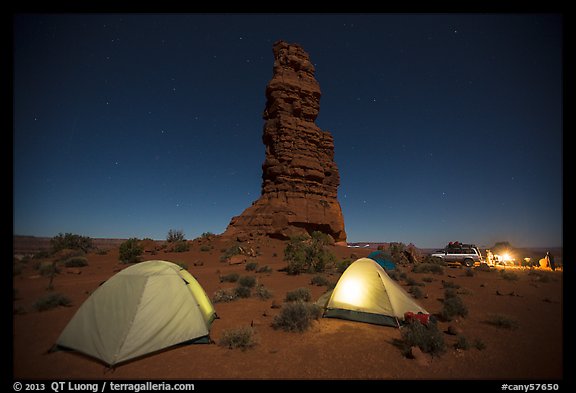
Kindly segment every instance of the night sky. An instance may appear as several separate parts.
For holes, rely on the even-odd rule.
[[[169,229],[182,229],[189,240],[205,232],[222,233],[230,221],[259,197],[265,152],[262,140],[265,88],[272,75],[272,44],[278,40],[301,44],[311,57],[323,93],[317,125],[335,136],[335,158],[341,177],[339,195],[349,242],[411,242],[420,247],[439,247],[456,240],[487,246],[506,240],[517,246],[562,246],[563,131],[562,126],[563,51],[562,16],[554,14],[296,14],[290,15],[256,14],[227,15],[173,14],[20,14],[14,16],[14,130],[13,134],[14,194],[14,234],[52,237],[67,232],[93,237],[165,239]]]

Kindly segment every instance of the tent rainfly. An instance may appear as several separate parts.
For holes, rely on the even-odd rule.
[[[119,272],[101,285],[93,293],[81,306],[60,335],[55,346],[74,350],[96,358],[111,366],[179,344],[198,342],[210,342],[209,333],[212,322],[217,317],[212,304],[197,280],[187,271],[174,263],[160,260],[152,260],[133,265]]]
[[[380,250],[378,250],[370,253],[367,257],[368,258],[372,259],[378,263],[383,269],[388,270],[395,270],[396,266],[394,262],[392,262],[391,257],[391,256],[387,254]]]
[[[391,278],[381,266],[373,260],[368,258],[361,258],[352,263],[344,272],[337,283],[325,306],[324,317],[338,318],[390,326],[399,326],[399,321],[404,319],[404,314],[408,312],[428,314],[426,310],[415,302],[411,296]]]

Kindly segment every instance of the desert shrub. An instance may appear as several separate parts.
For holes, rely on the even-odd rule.
[[[314,231],[311,235],[310,239],[300,236],[291,238],[284,251],[284,258],[288,263],[287,270],[288,274],[294,275],[306,272],[323,272],[327,267],[335,262],[335,257],[327,248],[328,245],[333,243],[330,236],[318,231]]]
[[[323,286],[328,286],[330,285],[330,281],[324,276],[320,275],[316,275],[311,279],[311,283],[312,285]]]
[[[62,294],[58,293],[52,293],[39,299],[34,303],[33,307],[38,311],[44,311],[49,310],[55,308],[59,306],[66,306],[70,305],[71,301],[67,297]]]
[[[443,333],[439,330],[436,324],[432,324],[424,325],[417,321],[411,321],[404,326],[401,331],[402,342],[405,352],[409,351],[410,347],[417,346],[424,352],[433,355],[441,355],[446,349]]]
[[[301,287],[303,288],[298,288],[294,290],[287,293],[285,299],[286,302],[293,302],[298,301],[309,302],[312,298],[310,290],[307,288]]]
[[[21,305],[13,305],[13,314],[15,315],[19,315],[26,314],[26,309]]]
[[[480,350],[484,350],[486,348],[486,344],[480,339],[475,339],[473,343],[473,345],[476,349]]]
[[[271,267],[267,265],[261,267],[256,270],[256,273],[269,273],[273,271]]]
[[[97,255],[106,255],[108,254],[108,250],[106,249],[98,249],[96,252]]]
[[[459,349],[466,350],[470,349],[471,345],[471,344],[468,339],[464,336],[463,335],[459,335],[455,344],[454,345],[455,349]]]
[[[230,302],[236,300],[238,296],[237,295],[235,291],[236,290],[232,290],[228,289],[229,290],[220,289],[214,293],[214,295],[211,302],[215,303]]]
[[[433,263],[418,263],[420,264],[415,264],[412,269],[413,274],[414,273],[430,273],[442,275],[444,272],[443,266],[439,264]]]
[[[453,295],[451,291],[448,295],[446,290],[445,297],[443,303],[443,307],[440,313],[441,318],[446,321],[451,321],[454,317],[458,316],[465,317],[468,315],[468,309],[464,304],[461,298],[454,293]]]
[[[455,289],[459,289],[461,287],[460,285],[455,283],[452,281],[442,281],[442,287],[446,289],[449,288]]]
[[[251,295],[251,287],[249,287],[240,285],[234,288],[234,294],[235,294],[237,298],[249,298]]]
[[[139,261],[139,258],[143,251],[142,247],[140,246],[140,242],[138,238],[131,238],[120,244],[119,250],[119,258],[122,263],[135,263]]]
[[[50,242],[52,249],[53,253],[57,252],[63,249],[67,249],[80,250],[86,253],[93,248],[92,239],[88,237],[69,233],[64,234],[60,233],[56,236],[51,238]]]
[[[406,284],[410,286],[424,286],[425,284],[416,280],[411,277],[408,277],[408,275],[405,279]]]
[[[272,325],[273,329],[281,329],[290,332],[303,332],[309,329],[313,321],[319,319],[322,314],[322,309],[314,304],[299,301],[297,302],[292,302],[283,304],[281,311],[274,319]]]
[[[338,262],[336,265],[336,269],[338,273],[343,273],[353,262],[352,260],[348,259],[347,260],[343,260]]]
[[[60,269],[59,268],[55,263],[51,262],[46,262],[39,264],[38,270],[41,276],[52,276],[60,273]]]
[[[391,279],[392,278],[395,281],[399,281],[400,279],[400,275],[398,271],[399,270],[394,270],[387,272],[387,273]]]
[[[17,261],[13,263],[13,276],[16,276],[21,274],[25,266],[25,264],[21,262]]]
[[[200,247],[200,251],[203,252],[207,252],[211,250],[212,248],[211,246],[207,245],[203,245],[201,246]]]
[[[494,314],[489,316],[485,323],[492,325],[496,327],[504,329],[513,330],[517,329],[519,326],[518,322],[514,319],[504,315],[498,314]]]
[[[245,270],[248,271],[255,271],[257,269],[258,265],[258,263],[256,262],[250,262],[245,265]]]
[[[265,287],[262,285],[258,285],[255,289],[255,296],[262,300],[265,300],[269,299],[273,296],[270,290],[269,290]]]
[[[88,265],[88,262],[86,257],[72,257],[70,258],[69,258],[64,261],[64,265],[67,267],[84,267]]]
[[[456,289],[452,288],[446,288],[444,294],[444,299],[452,298],[453,297],[457,297],[458,295]]]
[[[230,273],[226,275],[220,277],[220,282],[237,282],[239,278],[239,274],[237,273]]]
[[[253,328],[249,327],[241,327],[243,328],[232,329],[223,331],[221,339],[219,341],[219,345],[233,349],[239,348],[243,350],[249,349],[256,345]]]
[[[64,266],[69,267],[81,267],[88,266],[88,259],[85,258],[87,257],[71,257],[73,258],[69,258],[64,261]]]
[[[420,299],[424,297],[424,293],[423,292],[420,288],[419,286],[411,286],[408,291],[415,299]]]
[[[242,253],[241,248],[239,244],[234,245],[224,249],[220,249],[223,254],[219,257],[221,261],[227,261],[231,257],[235,255],[238,255]]]
[[[166,239],[167,242],[170,243],[182,242],[186,240],[185,237],[183,230],[179,229],[178,230],[170,229],[168,232]]]
[[[422,280],[423,281],[427,283],[430,283],[434,281],[434,278],[432,277],[423,277]]]
[[[501,277],[506,280],[509,281],[517,281],[519,278],[517,274],[513,272],[508,272],[504,270],[501,270]]]
[[[545,274],[538,274],[537,277],[538,282],[543,283],[547,283],[551,281],[550,276],[549,276]]]
[[[178,253],[185,252],[189,251],[190,247],[188,242],[186,241],[179,241],[175,242],[173,247],[173,251]],[[202,252],[202,247],[201,250]]]
[[[256,278],[253,276],[243,276],[238,279],[238,284],[243,287],[251,288],[255,287],[256,283]]]
[[[201,234],[201,238],[203,239],[207,239],[211,238],[215,236],[215,234],[211,232],[205,232]]]
[[[390,257],[386,259],[391,259],[391,261],[397,264],[405,264],[409,262],[408,258],[406,256],[406,245],[401,242],[391,242],[388,246],[387,252]]]
[[[427,255],[422,259],[421,263],[433,264],[443,266],[447,265],[446,264],[446,262],[440,257],[428,255]]]
[[[45,251],[40,251],[36,253],[32,256],[32,259],[44,259],[48,258],[53,254],[49,251],[43,250]]]

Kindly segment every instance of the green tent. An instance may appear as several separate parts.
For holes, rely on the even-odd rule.
[[[361,258],[352,263],[343,273],[325,304],[324,317],[331,317],[391,326],[399,326],[399,320],[403,320],[406,312],[429,314],[426,310],[417,304],[414,300],[402,287],[389,277],[385,270],[374,260],[367,258]]]
[[[136,264],[119,272],[101,285],[81,306],[65,328],[56,342],[57,347],[62,347],[74,350],[99,359],[110,366],[182,343],[201,342],[209,342],[209,333],[211,325],[216,316],[214,308],[202,287],[192,275],[178,265],[167,261],[153,260]]]

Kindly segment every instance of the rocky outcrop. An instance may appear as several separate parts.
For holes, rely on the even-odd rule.
[[[265,122],[263,136],[266,153],[263,169],[261,197],[239,216],[233,217],[224,234],[244,240],[250,237],[262,235],[283,239],[302,233],[310,233],[316,230],[329,234],[337,241],[345,241],[346,237],[342,212],[337,197],[337,190],[340,181],[338,169],[334,160],[334,142],[331,133],[321,130],[315,123],[320,107],[319,103],[321,95],[320,87],[314,76],[315,69],[307,54],[299,45],[278,41],[273,45],[274,61],[273,76],[266,88],[267,101],[263,116]]]

